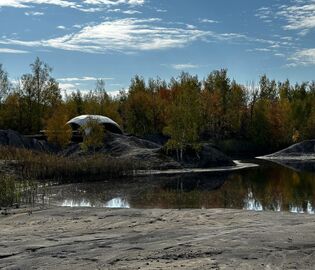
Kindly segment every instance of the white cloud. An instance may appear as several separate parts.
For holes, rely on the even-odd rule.
[[[121,4],[136,5],[140,5],[144,4],[145,0],[84,0],[83,3],[87,4],[98,5],[102,5],[113,6]]]
[[[0,48],[0,54],[6,53],[7,54],[23,54],[28,53],[28,52],[24,50],[20,50],[8,48]]]
[[[291,60],[292,61],[291,66],[304,65],[315,65],[315,48],[310,48],[312,49],[304,49],[296,52],[289,60]]]
[[[210,19],[200,19],[198,20],[202,23],[211,23],[209,24],[216,23],[220,23],[218,21]]]
[[[272,7],[263,7],[257,10],[255,16],[266,22],[270,22],[276,19],[281,19],[283,23],[282,28],[285,30],[298,30],[300,35],[304,35],[308,34],[310,30],[315,28],[315,0],[302,0],[300,1],[292,1],[288,4],[279,6],[275,9]]]
[[[175,48],[187,46],[188,44],[197,40],[201,40],[212,34],[215,36],[213,33],[196,29],[188,29],[176,27],[164,26],[159,25],[160,19],[153,18],[147,19],[142,19],[129,18],[110,21],[106,21],[96,25],[90,26],[86,26],[76,33],[69,34],[51,39],[43,40],[27,41],[8,39],[0,41],[3,44],[9,44],[32,47],[47,47],[59,49],[95,53],[104,53],[110,51],[114,51],[129,52],[143,50],[158,50],[170,48]],[[230,37],[221,36],[222,39],[229,39]]]
[[[106,80],[113,80],[113,78],[100,78],[85,76],[83,77],[75,77],[61,78],[57,79],[58,81],[63,82],[67,82],[84,81],[95,81],[99,79]]]
[[[94,12],[101,11],[104,9],[101,7],[115,6],[122,5],[137,6],[145,4],[145,0],[76,0],[78,1],[70,0],[0,0],[0,7],[26,8],[30,8],[34,5],[53,5],[58,6],[64,8],[72,8],[80,10],[84,12]]]
[[[269,52],[272,50],[268,48],[255,48],[253,49],[247,50],[249,51],[264,52]]]
[[[72,26],[74,28],[81,29],[83,26],[79,24],[76,24]]]
[[[59,88],[63,91],[73,91],[77,89],[77,86],[75,84],[69,83],[59,83]]]
[[[171,67],[177,70],[182,70],[193,69],[201,67],[198,65],[188,63],[184,64],[175,64],[171,65]]]
[[[59,29],[64,30],[67,28],[65,26],[61,25],[60,25],[55,28]]]
[[[119,96],[121,91],[119,90],[115,90],[117,91],[107,91],[107,94],[113,98],[118,97]]]
[[[156,9],[156,12],[165,13],[168,11],[165,9]]]
[[[130,15],[137,14],[141,14],[142,12],[135,10],[127,10],[122,12],[125,14],[129,14]]]
[[[33,11],[30,11],[23,13],[27,16],[43,16],[44,14],[44,12],[37,12]]]
[[[73,2],[66,0],[1,0],[0,3],[0,7],[6,7],[25,8],[29,8],[33,5],[31,4],[39,4],[56,5],[62,7],[75,7],[78,5],[74,2]]]
[[[275,53],[274,55],[278,57],[286,57],[285,54],[281,53]]]
[[[282,6],[280,10],[277,14],[278,15],[284,18],[287,22],[285,26],[284,25],[284,29],[289,30],[305,30],[315,28],[315,2],[311,0],[306,3],[301,2],[301,4],[298,4],[290,6]]]

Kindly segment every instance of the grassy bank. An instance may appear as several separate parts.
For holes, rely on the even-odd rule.
[[[14,176],[10,175],[0,174],[0,208],[11,207],[15,205],[18,207],[21,203],[22,204],[34,205],[36,201],[37,197],[38,189],[38,184],[36,181],[28,180],[23,180],[19,179]]]
[[[75,181],[76,182],[89,179],[110,178],[115,178],[134,174],[137,169],[141,168],[141,163],[128,160],[124,160],[107,156],[103,154],[86,155],[75,157],[66,157],[53,154],[41,153],[31,151],[24,149],[20,149],[9,147],[0,147],[0,159],[5,161],[7,165],[11,168],[23,179],[50,180],[57,181],[61,183]]]

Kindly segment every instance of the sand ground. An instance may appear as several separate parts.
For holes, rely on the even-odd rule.
[[[251,212],[239,210],[224,210],[220,209],[204,210],[162,210],[158,209],[148,210],[126,209],[65,208],[35,209],[31,214],[17,209],[15,214],[0,217],[0,268],[7,269],[315,269],[315,215],[266,212]]]

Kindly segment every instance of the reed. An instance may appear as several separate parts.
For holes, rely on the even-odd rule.
[[[58,181],[59,183],[68,182],[75,182],[92,179],[101,178],[114,178],[131,175],[135,174],[138,169],[142,167],[140,163],[113,157],[102,154],[85,155],[76,157],[66,157],[53,154],[35,152],[24,149],[18,149],[10,147],[0,147],[0,159],[5,161],[8,166],[13,167],[15,172],[24,179],[51,180]]]
[[[14,205],[18,207],[21,203],[22,204],[34,205],[37,199],[38,183],[34,181],[30,180],[23,180],[19,179],[12,175],[0,174],[0,208],[12,207]]]

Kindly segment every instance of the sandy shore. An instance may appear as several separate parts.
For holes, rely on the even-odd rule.
[[[0,217],[0,268],[9,269],[178,269],[315,269],[315,215],[300,215],[287,213],[253,212],[234,210],[138,210],[124,209],[120,210],[81,208],[53,208],[45,210],[37,210],[30,214],[21,211],[12,215]]]

